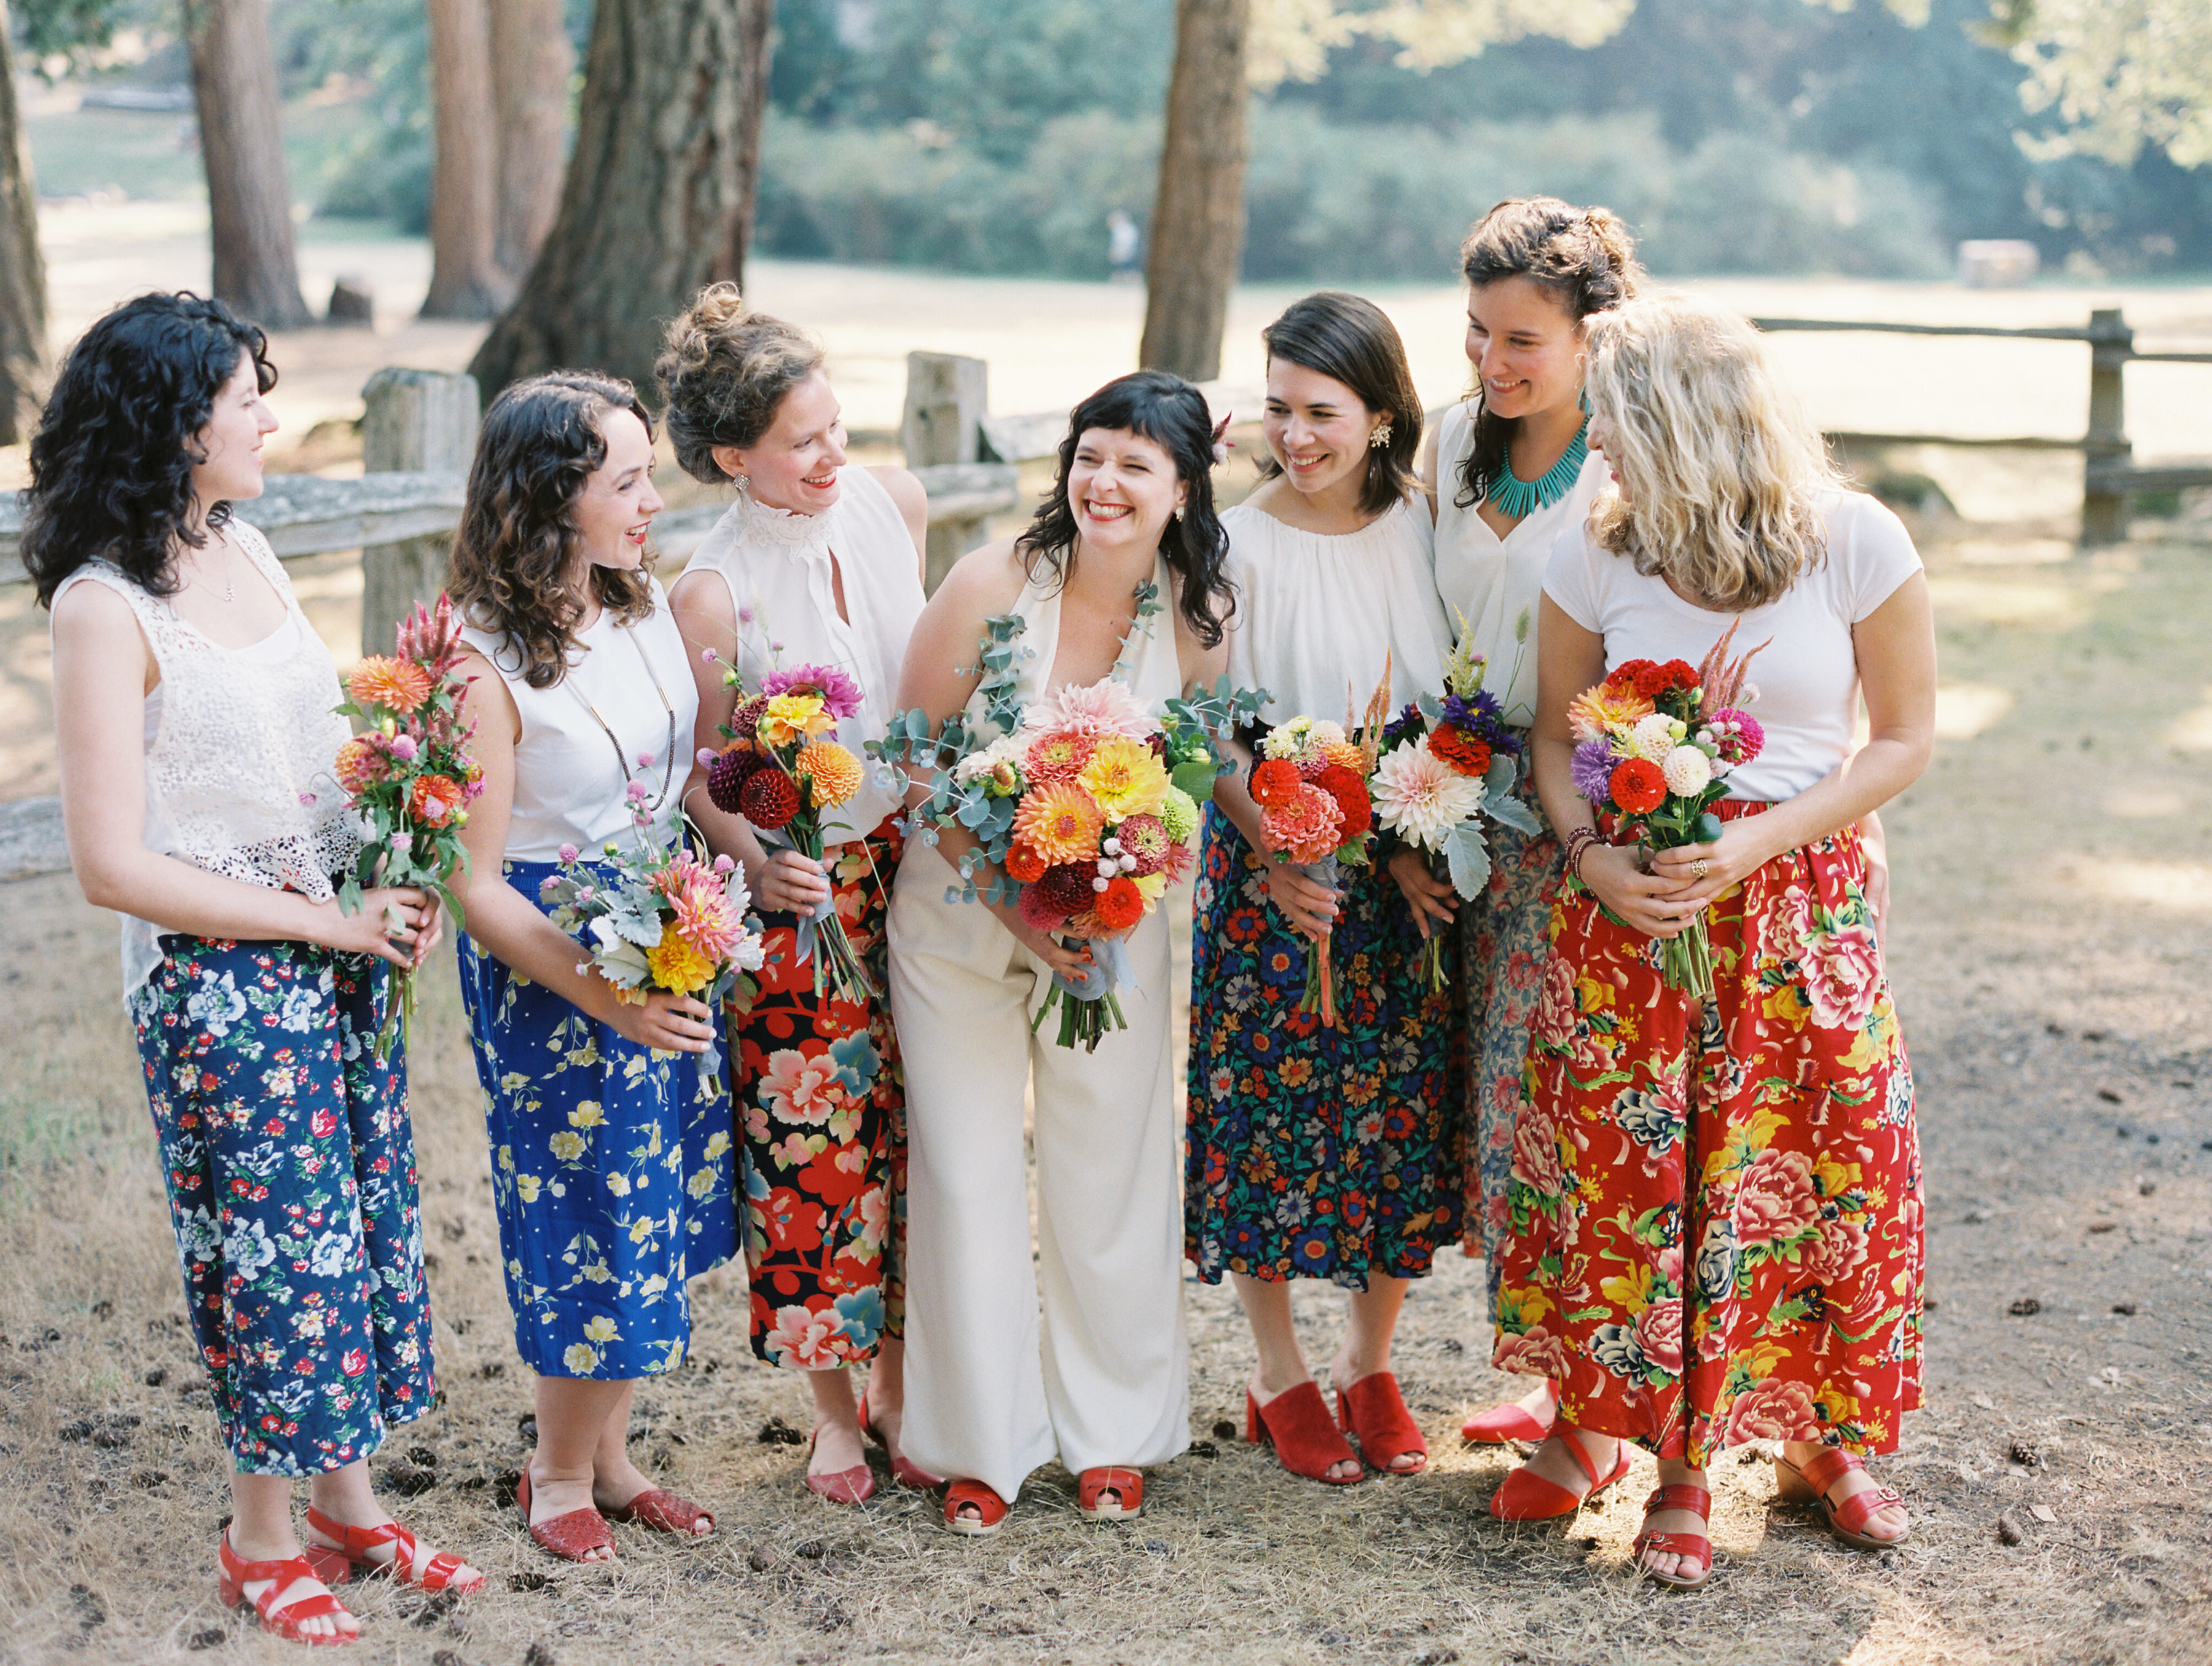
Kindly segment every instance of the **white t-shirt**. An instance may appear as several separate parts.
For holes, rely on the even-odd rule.
[[[1544,591],[1576,622],[1603,636],[1607,672],[1628,660],[1680,659],[1697,666],[1735,618],[1741,618],[1730,657],[1767,643],[1750,661],[1747,681],[1758,693],[1739,703],[1765,730],[1765,745],[1759,757],[1730,776],[1728,797],[1754,801],[1784,801],[1816,784],[1848,756],[1856,720],[1860,680],[1851,632],[1923,567],[1905,526],[1892,512],[1868,495],[1839,492],[1823,497],[1820,507],[1827,533],[1827,555],[1778,600],[1735,617],[1684,602],[1660,577],[1639,575],[1631,559],[1603,550],[1578,528],[1562,534],[1546,570]]]

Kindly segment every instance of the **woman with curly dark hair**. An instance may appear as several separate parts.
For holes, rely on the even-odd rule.
[[[232,1460],[232,1516],[217,1549],[223,1601],[252,1603],[265,1627],[306,1644],[349,1643],[359,1626],[328,1588],[362,1566],[431,1590],[480,1589],[483,1577],[452,1554],[427,1551],[376,1503],[366,1461],[390,1429],[429,1411],[434,1392],[404,1055],[374,1057],[393,967],[415,966],[440,935],[434,899],[415,889],[370,890],[357,913],[342,911],[333,886],[360,850],[331,766],[349,729],[333,709],[343,697],[331,654],[306,620],[266,540],[230,511],[263,491],[261,447],[276,423],[263,398],[276,379],[262,333],[219,302],[184,294],[134,299],[94,325],[65,358],[32,447],[23,555],[52,619],[54,696],[64,815],[75,871],[88,900],[122,915],[125,996],[137,1031],[194,1329]],[[292,1481],[312,1476],[305,1547],[290,1520]]]
[[[536,1373],[537,1442],[517,1491],[532,1538],[559,1557],[596,1564],[615,1558],[609,1518],[689,1535],[712,1532],[710,1514],[653,1485],[630,1461],[626,1432],[635,1380],[681,1365],[690,1337],[686,1280],[731,1257],[737,1247],[731,1111],[715,1013],[700,1001],[661,992],[627,1003],[548,917],[539,888],[563,859],[629,836],[635,806],[665,839],[678,824],[697,702],[684,648],[651,566],[647,535],[662,502],[652,485],[652,421],[629,382],[587,373],[558,371],[509,386],[485,414],[447,583],[461,617],[483,790],[463,834],[472,866],[456,884],[465,908],[460,978],[487,1108],[495,1201],[518,1350]]]
[[[1011,903],[957,901],[956,864],[975,842],[950,829],[907,848],[890,904],[890,998],[905,1061],[909,1145],[906,1452],[953,1482],[943,1511],[948,1528],[969,1535],[996,1531],[1026,1475],[1056,1455],[1079,1478],[1079,1510],[1094,1520],[1127,1519],[1142,1510],[1141,1466],[1165,1462],[1188,1445],[1188,1367],[1176,1225],[1177,1132],[1171,1091],[1168,917],[1150,914],[1126,939],[1138,987],[1119,994],[1127,1026],[1083,1053],[1036,1037],[1032,1025],[1056,973],[1081,980],[1090,952],[1032,927]],[[1149,711],[1225,669],[1226,538],[1212,506],[1213,426],[1202,395],[1179,377],[1145,371],[1110,382],[1074,410],[1053,489],[1024,534],[974,550],[955,565],[924,611],[904,661],[898,704],[994,733],[1007,697],[1030,709],[1112,678]],[[1019,622],[1014,687],[983,687],[978,648],[1004,638],[1008,616]],[[1025,1089],[1034,1083],[1038,1256],[1032,1262],[1024,1134]],[[1000,876],[986,866],[973,875],[980,890]]]

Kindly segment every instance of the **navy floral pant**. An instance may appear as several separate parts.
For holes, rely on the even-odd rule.
[[[388,982],[382,962],[301,942],[229,942],[173,935],[163,938],[164,962],[129,1000],[162,1156],[189,1310],[226,1439],[239,1473],[306,1475],[340,1468],[375,1450],[390,1425],[410,1421],[430,1409],[434,1387],[415,1161],[401,1046],[380,1066],[373,1053]]]

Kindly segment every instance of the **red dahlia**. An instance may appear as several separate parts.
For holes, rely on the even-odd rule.
[[[1117,934],[1133,928],[1142,918],[1146,910],[1143,897],[1132,878],[1119,875],[1109,881],[1104,893],[1094,893],[1093,909],[1100,926],[1108,933]]]
[[[725,813],[743,814],[740,793],[747,780],[765,765],[767,761],[746,743],[734,743],[717,755],[708,769],[707,786],[711,801]]]
[[[1610,778],[1609,791],[1613,802],[1624,814],[1643,815],[1658,808],[1667,795],[1665,778],[1660,765],[1647,759],[1638,757],[1627,759],[1616,765]]]
[[[1339,836],[1340,842],[1348,841],[1368,830],[1372,822],[1372,806],[1366,783],[1358,773],[1341,764],[1328,764],[1314,777],[1313,785],[1329,794],[1340,810],[1342,821]]]
[[[1303,779],[1297,766],[1288,759],[1266,759],[1255,763],[1250,775],[1249,793],[1255,802],[1263,806],[1284,800],[1294,795]]]
[[[791,778],[778,768],[757,768],[743,783],[738,793],[738,812],[757,829],[768,831],[780,830],[797,814],[800,807],[798,792]]]
[[[1034,887],[1051,909],[1065,916],[1090,909],[1095,897],[1091,882],[1096,876],[1096,864],[1058,864],[1048,868]]]

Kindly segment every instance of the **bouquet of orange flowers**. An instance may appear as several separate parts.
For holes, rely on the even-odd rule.
[[[366,841],[357,863],[337,886],[339,904],[346,914],[360,910],[365,888],[413,885],[431,891],[458,917],[450,876],[468,860],[459,833],[481,787],[481,769],[467,755],[474,725],[459,717],[466,680],[459,674],[459,630],[449,599],[441,593],[434,611],[420,604],[398,629],[395,655],[363,657],[344,678],[348,699],[335,709],[363,725],[362,731],[340,745],[332,769]],[[403,1036],[417,1001],[413,970],[401,970],[374,1046],[379,1063],[386,1060],[396,1026]]]

